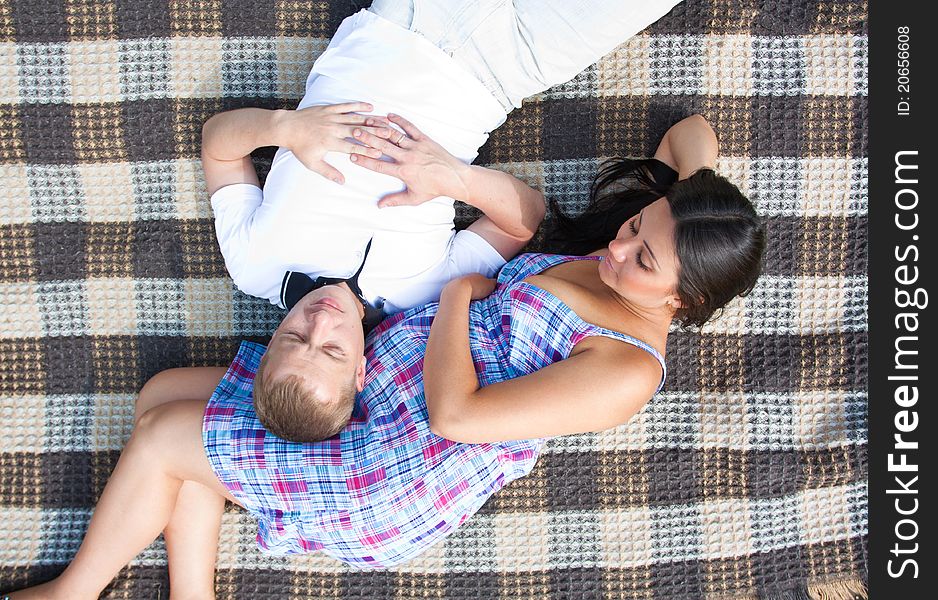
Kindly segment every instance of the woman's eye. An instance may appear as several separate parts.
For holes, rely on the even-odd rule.
[[[641,257],[641,250],[639,250],[636,254],[635,258],[638,265],[642,270],[647,271],[651,271],[651,268],[647,266],[642,262]]]
[[[629,229],[630,229],[633,235],[637,235],[638,231],[636,227],[636,219],[634,218],[628,222]]]

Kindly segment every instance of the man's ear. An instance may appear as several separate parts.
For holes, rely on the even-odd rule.
[[[364,382],[367,362],[365,357],[362,355],[361,361],[358,367],[356,374],[356,389],[359,393],[364,389]]]

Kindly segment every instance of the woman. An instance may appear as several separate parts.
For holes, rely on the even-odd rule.
[[[352,423],[337,437],[316,445],[292,445],[261,435],[250,405],[250,385],[263,348],[246,344],[230,369],[176,369],[155,376],[140,393],[135,430],[105,489],[76,558],[57,580],[16,594],[13,598],[95,597],[123,565],[164,530],[170,565],[171,588],[192,597],[213,597],[214,556],[224,498],[245,505],[260,519],[259,542],[282,552],[322,549],[362,566],[386,566],[406,560],[455,529],[504,484],[532,469],[543,437],[605,428],[627,421],[663,381],[665,341],[672,317],[697,322],[755,283],[764,235],[751,207],[734,188],[707,171],[716,158],[716,137],[702,118],[692,117],[669,130],[654,156],[686,180],[667,186],[668,169],[654,163],[603,171],[595,191],[599,231],[617,230],[614,238],[587,257],[523,255],[504,268],[496,289],[491,281],[468,277],[447,286],[440,303],[408,311],[384,322],[371,337],[366,351],[371,368]],[[402,118],[390,118],[409,135],[393,143],[362,131],[358,137],[392,157],[395,163],[361,163],[377,170],[396,170],[415,198],[433,192],[447,176],[447,157]],[[622,213],[621,184],[629,175],[645,186],[625,211],[635,210],[633,218],[612,222],[602,205]],[[687,216],[685,211],[712,195],[722,203],[715,215]]]
[[[174,369],[155,376],[141,391],[136,428],[104,491],[78,555],[58,580],[15,594],[13,598],[94,598],[124,564],[165,529],[172,588],[193,597],[211,597],[219,522],[224,498],[245,505],[259,520],[258,542],[278,552],[324,550],[354,565],[383,567],[407,560],[451,532],[506,483],[531,471],[543,437],[609,428],[627,421],[662,384],[667,333],[672,320],[699,324],[737,294],[749,292],[757,278],[765,234],[751,207],[735,188],[709,171],[716,156],[716,138],[704,119],[693,116],[669,129],[651,162],[615,165],[599,173],[592,203],[581,221],[593,221],[595,235],[611,225],[610,214],[634,211],[607,245],[586,256],[527,254],[512,260],[500,273],[498,283],[470,275],[446,286],[441,301],[388,318],[370,337],[366,353],[371,367],[352,422],[339,436],[318,444],[291,444],[263,435],[250,403],[250,386],[263,348],[246,342],[231,368]],[[375,138],[365,141],[397,156],[396,163],[374,167],[412,172],[404,166],[449,159],[403,119],[393,117],[409,134],[408,149],[392,150]],[[439,178],[418,178],[405,179],[413,191],[439,186]],[[646,185],[623,190],[630,175]],[[687,177],[669,186],[663,181],[675,174]]]

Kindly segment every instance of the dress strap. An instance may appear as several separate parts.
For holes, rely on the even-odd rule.
[[[647,352],[653,356],[658,362],[662,370],[661,378],[655,392],[656,394],[663,388],[667,373],[667,367],[664,359],[658,350],[646,342],[630,335],[587,323],[588,331],[584,333],[583,338],[598,335],[615,339],[630,344]]]
[[[531,275],[536,275],[556,265],[563,263],[584,260],[593,260],[599,258],[594,256],[563,255],[542,253],[525,253],[517,257],[505,265],[499,273],[498,278],[498,283],[505,283],[515,281],[520,281]]]
[[[511,263],[512,267],[509,272],[505,274],[505,280],[499,274],[499,282],[508,281],[520,281],[531,275],[538,274],[551,267],[561,263],[586,260],[602,260],[601,256],[585,256],[532,253],[523,255]],[[583,336],[601,335],[622,341],[647,351],[657,360],[662,369],[662,375],[656,393],[663,387],[667,371],[665,360],[658,350],[649,344],[632,336],[583,321],[577,317],[588,329]],[[662,167],[668,167],[662,163]]]

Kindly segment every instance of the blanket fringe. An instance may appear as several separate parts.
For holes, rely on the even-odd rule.
[[[803,587],[798,587],[800,588],[773,593],[764,596],[764,600],[813,600],[808,594],[807,589]]]
[[[868,590],[865,582],[859,579],[851,579],[828,583],[808,586],[808,597],[812,600],[868,600]]]

